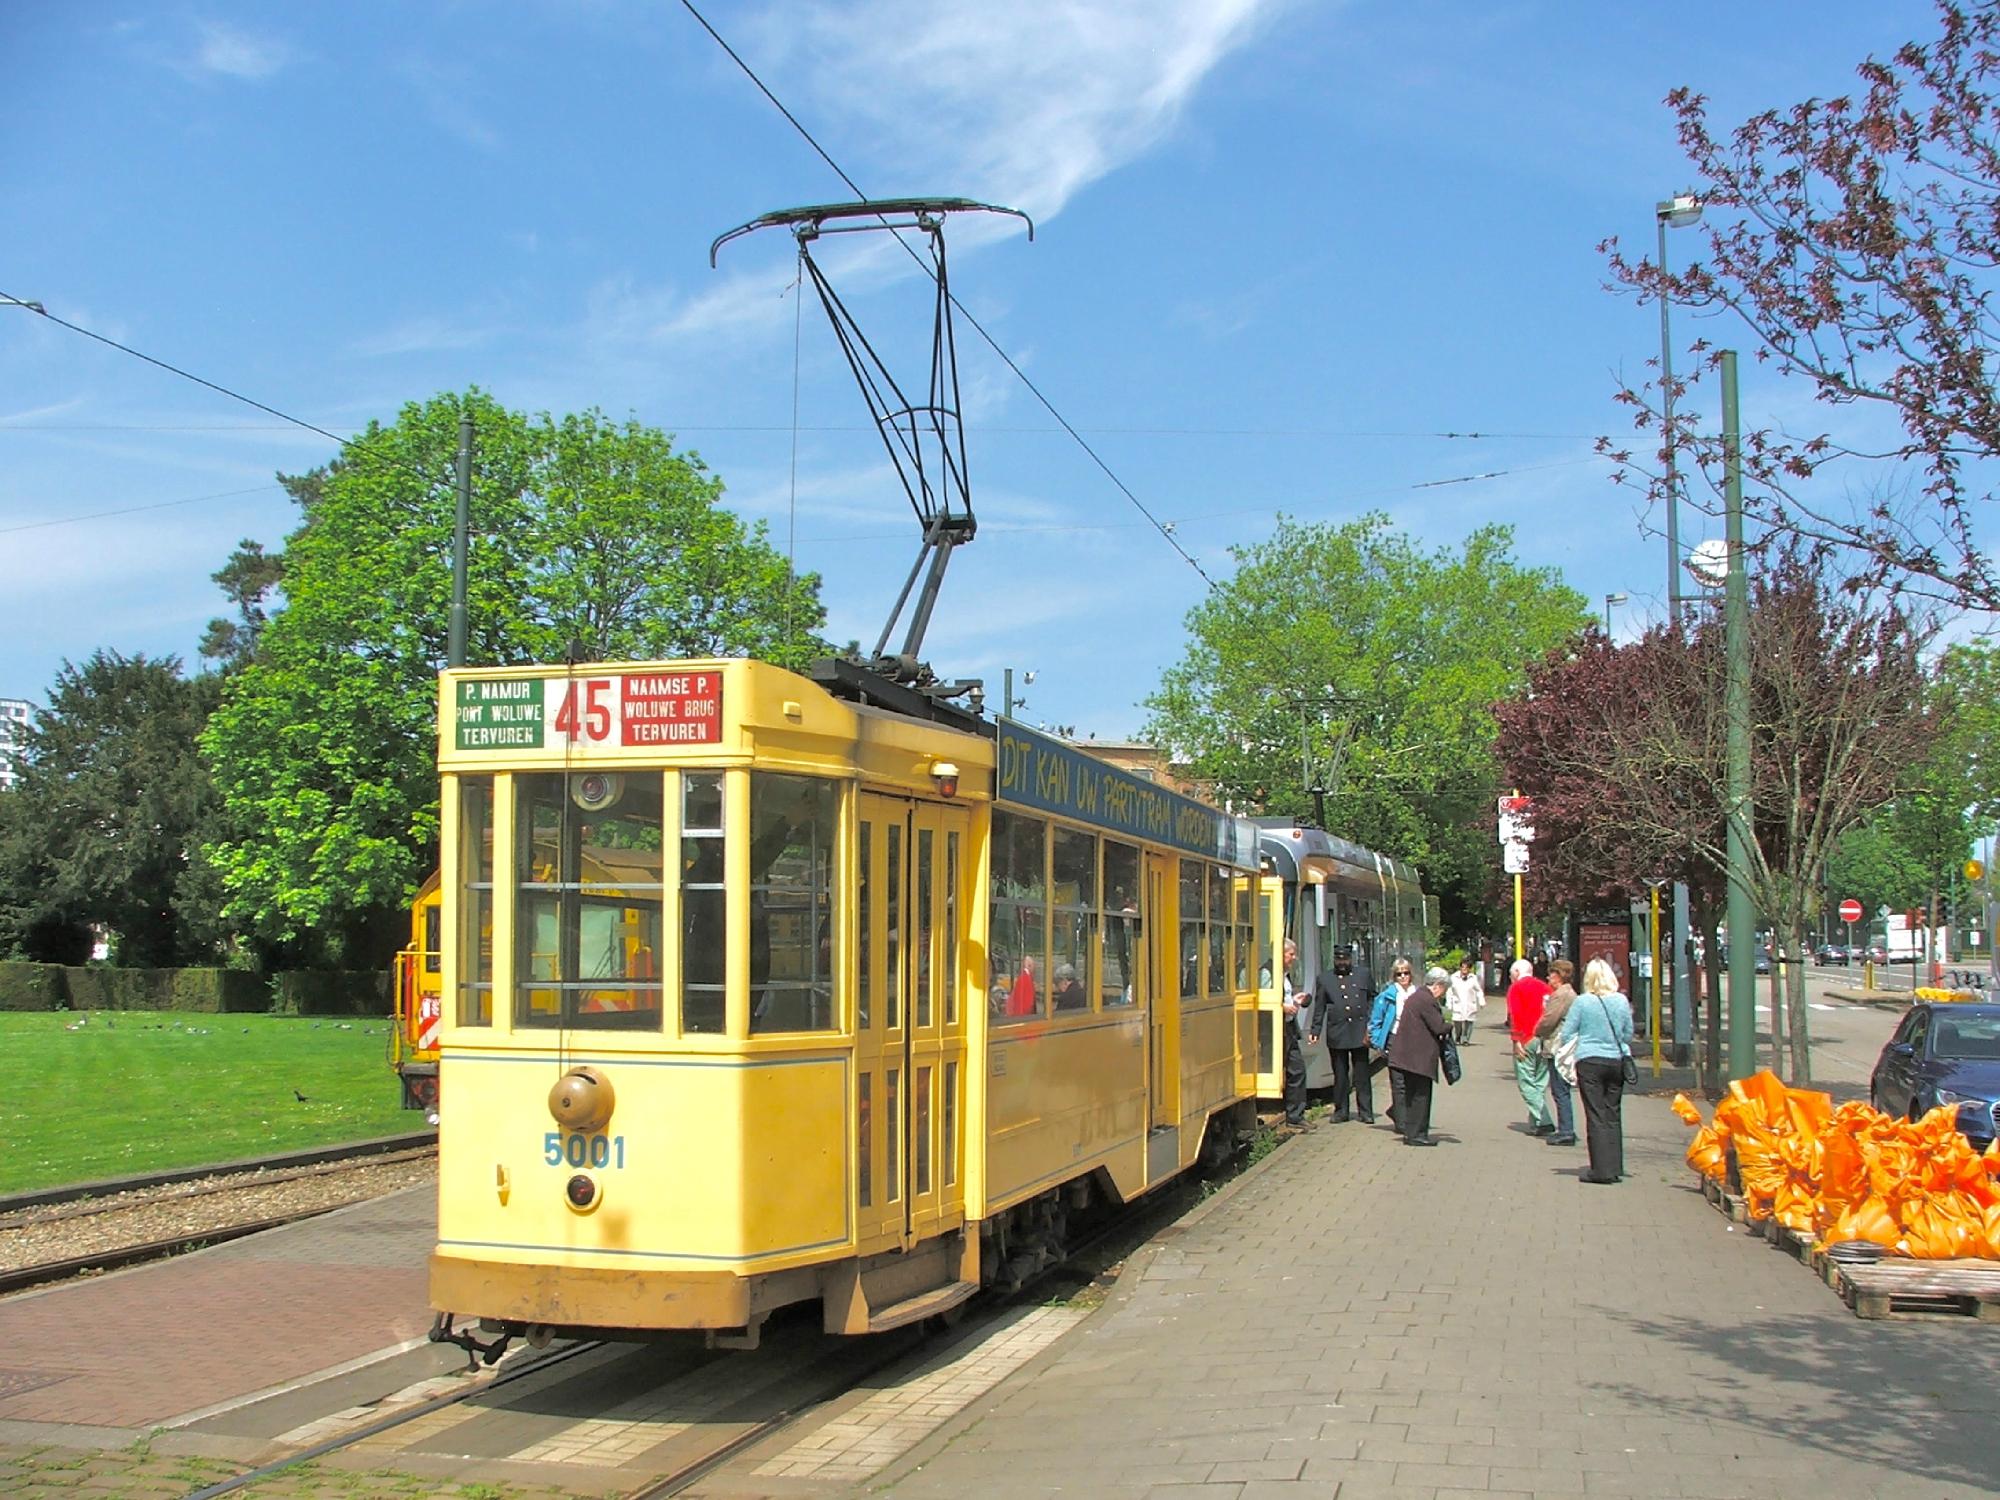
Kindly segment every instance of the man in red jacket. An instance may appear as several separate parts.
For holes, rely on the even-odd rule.
[[[1534,1035],[1551,988],[1534,975],[1532,963],[1521,957],[1511,967],[1512,982],[1506,996],[1518,1088],[1528,1108],[1531,1134],[1545,1137],[1555,1132],[1547,1094],[1550,1059]]]

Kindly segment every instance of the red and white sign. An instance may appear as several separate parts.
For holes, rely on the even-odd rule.
[[[433,1051],[439,1048],[441,1023],[441,996],[435,993],[425,993],[420,997],[415,1042],[415,1047],[422,1051]]]
[[[1533,799],[1525,796],[1501,796],[1497,801],[1498,841],[1503,845],[1532,842],[1534,838]]]
[[[1851,924],[1859,921],[1863,915],[1863,909],[1861,904],[1857,899],[1850,898],[1841,902],[1838,909],[1839,918],[1845,923]]]
[[[718,671],[629,674],[623,678],[622,743],[626,746],[655,746],[718,742],[721,737],[722,680]]]

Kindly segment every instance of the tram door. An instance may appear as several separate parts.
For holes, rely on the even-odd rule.
[[[1178,1126],[1180,1118],[1179,999],[1177,951],[1178,915],[1167,907],[1173,889],[1174,864],[1166,857],[1149,851],[1145,857],[1145,929],[1147,936],[1147,960],[1145,970],[1148,1052],[1149,1129]]]
[[[882,1241],[907,1246],[962,1217],[962,1152],[965,1031],[960,975],[968,815],[959,809],[864,793],[861,802],[857,847],[856,1194],[860,1243]]]

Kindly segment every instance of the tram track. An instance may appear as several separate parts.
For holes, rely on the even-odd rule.
[[[796,1324],[763,1350],[726,1355],[729,1361],[771,1359],[776,1367],[745,1378],[726,1400],[660,1404],[658,1419],[665,1423],[658,1459],[668,1465],[619,1493],[622,1500],[662,1500],[684,1493],[740,1459],[767,1447],[897,1365],[919,1370],[930,1356],[986,1337],[1008,1325],[1027,1304],[1048,1300],[1053,1288],[1068,1297],[1115,1280],[1129,1254],[1157,1237],[1201,1198],[1205,1178],[1110,1214],[1077,1235],[1062,1258],[1010,1291],[991,1291],[974,1300],[964,1320],[933,1320],[869,1339],[822,1340]],[[470,1376],[462,1389],[426,1396],[186,1496],[184,1500],[219,1500],[304,1464],[380,1444],[413,1425],[467,1403],[491,1404],[494,1418],[528,1409],[541,1393],[526,1384],[590,1354],[642,1357],[646,1346],[582,1340],[541,1351],[522,1349],[490,1370]],[[711,1392],[731,1382],[712,1359],[669,1356],[664,1368],[646,1375],[647,1385],[625,1398],[627,1406],[672,1383],[701,1380]],[[413,1444],[379,1455],[392,1462],[428,1451]],[[603,1380],[609,1365],[556,1380]],[[754,1411],[765,1400],[776,1400],[775,1410]],[[1224,1179],[1245,1161],[1239,1152]],[[599,1417],[612,1416],[619,1404],[614,1402]],[[517,1453],[512,1462],[539,1461]]]
[[[176,1176],[171,1182],[126,1187],[105,1196],[69,1197],[0,1213],[0,1295],[165,1258],[305,1220],[424,1179],[436,1151],[433,1143],[386,1151],[372,1141],[335,1156],[319,1150],[305,1163],[273,1168],[260,1163],[239,1165],[236,1170]]]

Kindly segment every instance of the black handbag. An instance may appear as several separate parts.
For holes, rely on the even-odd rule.
[[[1628,1086],[1636,1084],[1639,1078],[1639,1071],[1635,1060],[1629,1049],[1621,1045],[1621,1073],[1624,1084]],[[1607,1022],[1607,1026],[1611,1028],[1615,1039],[1615,1028],[1611,1024],[1608,1009],[1601,996],[1597,996],[1598,1002]]]
[[[1462,1078],[1462,1064],[1456,1044],[1448,1034],[1441,1039],[1440,1062],[1444,1079],[1447,1085],[1454,1085]]]

